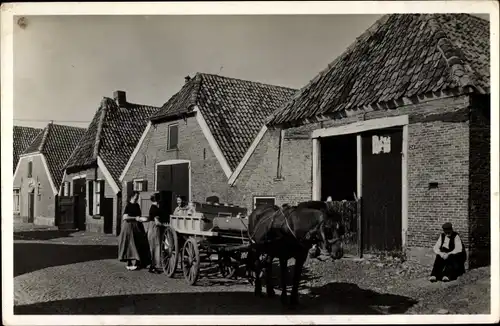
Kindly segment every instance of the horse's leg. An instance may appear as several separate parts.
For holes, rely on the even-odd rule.
[[[273,258],[275,258],[271,255],[267,255],[266,260],[266,271],[265,269],[266,277],[266,287],[267,297],[271,297],[275,296],[275,292],[273,287],[272,272],[272,268]]]
[[[287,275],[288,277],[287,268],[287,259],[283,257],[280,257],[279,261],[280,261],[281,281],[281,291],[282,289],[281,295],[281,299],[282,303],[286,303],[287,297]]]
[[[255,262],[254,263],[253,268],[254,268],[255,278],[254,283],[255,281],[255,287],[254,292],[256,296],[261,296],[262,294],[262,287],[260,275],[262,267],[261,265],[260,258],[260,253],[256,252],[251,253],[256,256],[253,256],[251,261]]]
[[[294,306],[298,304],[298,289],[301,278],[301,277],[303,266],[307,257],[307,251],[303,252],[299,252],[295,258],[295,264],[293,276],[293,281],[291,293],[290,303],[293,307]]]

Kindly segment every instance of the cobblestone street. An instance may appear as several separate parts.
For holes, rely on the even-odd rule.
[[[225,280],[212,277],[201,277],[196,286],[188,286],[179,272],[173,280],[161,274],[151,274],[144,270],[128,272],[117,259],[116,237],[79,232],[74,233],[57,231],[53,228],[44,228],[15,224],[14,263],[15,314],[221,314],[262,314],[293,313],[282,308],[279,299],[257,298],[253,295],[253,289],[245,279]],[[439,309],[448,313],[477,313],[489,311],[489,270],[471,271],[462,283],[454,282],[447,285],[439,284],[430,285],[425,279],[424,272],[404,273],[386,264],[351,261],[347,260],[324,262],[314,260],[307,263],[301,290],[301,307],[295,312],[301,314],[352,314],[435,313]],[[452,302],[459,302],[459,310],[454,312],[443,306],[440,300],[449,293]],[[469,301],[461,300],[462,296]]]

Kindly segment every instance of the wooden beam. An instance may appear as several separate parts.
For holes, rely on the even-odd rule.
[[[362,258],[363,254],[362,239],[362,206],[361,204],[363,195],[362,194],[362,138],[359,134],[356,136],[357,164],[357,199],[356,203],[357,205],[356,209],[357,217],[357,235],[358,257]]]

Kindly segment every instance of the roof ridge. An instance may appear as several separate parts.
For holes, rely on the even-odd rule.
[[[378,19],[369,27],[359,35],[356,38],[342,53],[335,58],[322,70],[318,74],[317,72],[311,80],[304,86],[299,89],[288,101],[284,103],[281,107],[285,107],[292,103],[302,95],[306,89],[308,89],[311,85],[324,76],[329,73],[332,68],[340,61],[351,53],[355,47],[367,37],[365,36],[371,36],[375,30],[379,28],[381,25],[385,24],[390,17],[395,14],[385,14]],[[280,111],[279,109],[274,112],[264,121],[267,126],[275,117]]]
[[[97,159],[99,152],[100,143],[102,130],[108,107],[108,103],[111,99],[106,97],[105,96],[101,102],[101,113],[97,127],[96,136],[94,142],[93,155],[93,159]]]
[[[462,50],[451,40],[442,25],[437,19],[439,15],[426,15],[428,25],[433,33],[433,37],[437,39],[437,48],[442,57],[450,70],[450,76],[456,85],[463,88],[469,86],[476,88],[475,84],[474,71],[467,62],[468,62],[466,57]]]
[[[226,79],[234,80],[252,83],[261,85],[265,86],[269,86],[273,87],[280,88],[297,91],[297,89],[286,86],[271,84],[258,81],[254,81],[245,79],[238,78],[225,76],[216,74],[210,73],[197,72],[196,75],[212,76],[221,78]]]
[[[47,141],[49,133],[52,128],[53,123],[51,121],[44,129],[44,133],[42,137],[42,139],[39,146],[38,145],[38,150],[41,154],[43,150]]]

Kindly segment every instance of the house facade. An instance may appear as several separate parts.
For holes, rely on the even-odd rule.
[[[363,34],[338,58],[268,119],[266,132],[233,182],[234,187],[275,197],[278,203],[295,202],[312,199],[323,200],[330,195],[335,200],[361,198],[360,245],[365,253],[381,251],[404,251],[409,257],[432,264],[432,248],[444,222],[449,221],[460,234],[468,252],[469,267],[488,264],[490,255],[490,152],[489,23],[472,15],[445,15],[386,15]],[[396,31],[407,30],[403,35]]]
[[[142,214],[148,214],[150,194],[158,190],[163,197],[167,211],[173,211],[175,204],[175,196],[179,195],[190,201],[203,202],[210,196],[218,197],[220,202],[242,206],[247,206],[247,197],[227,183],[256,138],[260,137],[265,118],[292,96],[295,90],[271,85],[208,74],[198,73],[195,77],[187,79],[181,90],[177,93],[152,117],[150,122],[120,179],[123,189],[128,189],[124,194],[125,199],[134,189],[141,191],[142,203]]]
[[[14,213],[19,215],[25,223],[53,226],[57,224],[57,216],[58,190],[61,180],[64,163],[68,158],[86,129],[50,123],[33,141],[20,156],[14,175],[13,189],[14,193]]]
[[[13,174],[15,174],[20,155],[24,152],[35,138],[43,129],[20,126],[13,126]],[[19,188],[13,188],[13,213],[14,217],[20,217],[21,205],[21,194]]]
[[[113,99],[104,97],[85,134],[67,162],[59,191],[61,198],[61,228],[75,228],[86,231],[118,235],[120,231],[122,190],[118,179],[143,132],[147,124],[148,118],[157,111],[157,107],[131,103],[127,101],[125,91],[115,91]]]

